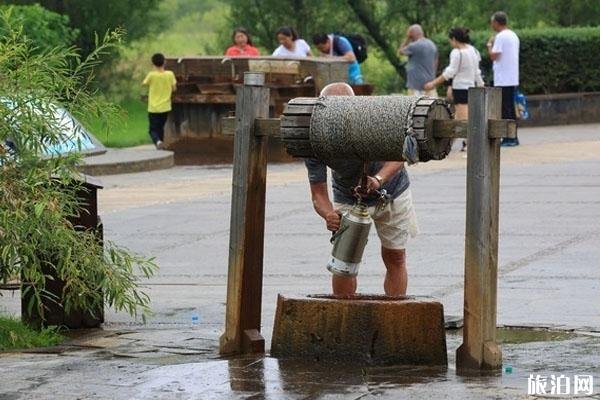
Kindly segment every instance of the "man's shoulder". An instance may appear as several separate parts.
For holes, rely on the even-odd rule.
[[[496,39],[507,40],[515,40],[519,41],[518,36],[515,32],[510,29],[507,28],[496,35]]]
[[[420,48],[426,51],[433,50],[437,50],[437,46],[435,44],[431,39],[427,38],[424,37],[412,43],[410,44],[412,44],[414,48]]]
[[[352,46],[349,40],[349,39],[342,35],[334,35],[334,41],[339,51],[345,53],[349,51],[352,51]]]
[[[430,46],[436,47],[435,43],[429,38],[425,37],[421,39],[423,40],[423,42]]]

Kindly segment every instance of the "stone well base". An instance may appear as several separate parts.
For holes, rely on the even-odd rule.
[[[416,297],[394,297],[370,295],[359,295],[343,298],[326,295],[294,296],[284,296],[280,294],[278,298],[271,348],[271,354],[276,357],[284,357],[334,361],[349,361],[377,365],[447,365],[447,358],[443,308],[442,304],[430,298]]]

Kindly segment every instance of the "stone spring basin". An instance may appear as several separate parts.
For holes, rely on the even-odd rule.
[[[271,345],[271,355],[282,358],[298,358],[319,361],[348,361],[371,365],[420,365],[447,366],[447,357],[443,308],[441,303],[429,297],[393,297],[382,295],[359,294],[343,297],[328,295],[289,296],[279,294]]]

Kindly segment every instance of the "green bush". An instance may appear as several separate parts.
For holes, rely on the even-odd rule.
[[[22,26],[23,32],[23,36],[27,37],[38,50],[48,50],[57,47],[68,47],[72,45],[78,35],[78,31],[69,27],[69,17],[62,15],[48,10],[37,4],[22,6],[0,6],[0,11],[9,14],[13,22]],[[0,36],[9,36],[9,27],[4,20],[0,20]]]
[[[8,351],[16,349],[25,349],[37,347],[47,347],[59,344],[65,339],[56,327],[44,328],[37,331],[24,324],[18,319],[13,317],[0,315],[0,352],[4,351]]]
[[[584,27],[582,28],[546,28],[515,30],[520,39],[520,88],[528,94],[582,92],[600,91],[600,74],[598,74],[598,52],[600,48],[600,27]],[[492,63],[487,54],[486,44],[491,35],[491,31],[485,32],[478,31],[471,34],[472,43],[480,52],[482,56],[481,69],[487,84],[493,79]],[[440,54],[440,71],[448,64],[450,48],[446,35],[440,35],[432,38],[438,47]]]
[[[46,305],[54,303],[62,306],[67,314],[72,310],[93,311],[104,305],[144,317],[150,314],[149,297],[142,289],[140,280],[152,276],[157,267],[151,259],[135,255],[107,240],[102,245],[93,230],[76,230],[72,221],[81,211],[83,205],[78,194],[84,188],[73,179],[82,156],[78,153],[60,154],[50,153],[46,156],[46,150],[61,146],[64,141],[64,122],[55,115],[56,107],[62,107],[76,117],[110,115],[114,106],[103,102],[91,87],[96,69],[102,62],[102,57],[120,45],[121,32],[109,32],[98,44],[95,51],[83,59],[77,49],[58,47],[48,50],[39,50],[28,36],[23,36],[20,21],[14,22],[9,11],[0,11],[0,26],[8,27],[5,35],[0,37],[0,277],[2,283],[19,279],[22,296],[28,300],[25,315],[45,319]],[[65,284],[62,293],[53,293],[48,283],[58,278]]]

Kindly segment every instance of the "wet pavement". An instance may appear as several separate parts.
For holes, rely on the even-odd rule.
[[[513,371],[486,377],[462,377],[454,371],[454,355],[461,338],[451,331],[447,337],[449,368],[443,372],[411,368],[337,366],[262,358],[220,359],[217,354],[218,340],[223,328],[228,246],[231,166],[177,167],[164,171],[101,177],[106,188],[99,193],[100,210],[105,226],[105,237],[143,254],[156,256],[162,270],[145,285],[151,296],[154,315],[147,323],[107,310],[105,331],[89,333],[47,353],[13,353],[0,355],[0,399],[61,399],[198,398],[203,399],[256,398],[282,399],[435,398],[526,398],[528,374],[595,375],[595,393],[600,392],[600,307],[600,268],[600,125],[522,129],[520,136],[522,146],[502,150],[500,225],[498,323],[504,326],[553,328],[543,337],[521,331],[502,346],[504,361]],[[434,296],[443,303],[447,319],[462,315],[466,159],[454,152],[447,160],[408,167],[421,233],[408,247],[409,295]],[[323,265],[331,249],[328,232],[311,207],[304,167],[300,164],[269,165],[268,180],[262,331],[269,348],[277,293],[328,293],[330,276]],[[370,238],[359,280],[359,292],[382,293],[383,272],[376,236]],[[18,296],[0,296],[0,312],[18,313]],[[199,316],[199,324],[191,327],[192,316]]]
[[[448,369],[413,366],[374,366],[322,363],[306,360],[291,360],[252,356],[219,359],[214,340],[198,338],[195,330],[152,330],[138,332],[116,331],[94,331],[54,349],[50,353],[25,353],[4,355],[0,369],[3,377],[0,399],[240,399],[459,399],[527,398],[528,379],[530,374],[574,376],[575,373],[600,376],[597,350],[600,345],[600,336],[585,335],[543,330],[503,330],[498,333],[503,340],[504,365],[502,372],[485,375],[460,374],[454,368],[454,354],[461,341],[460,331],[449,331],[447,335],[449,363]],[[599,398],[595,395],[580,398]]]

